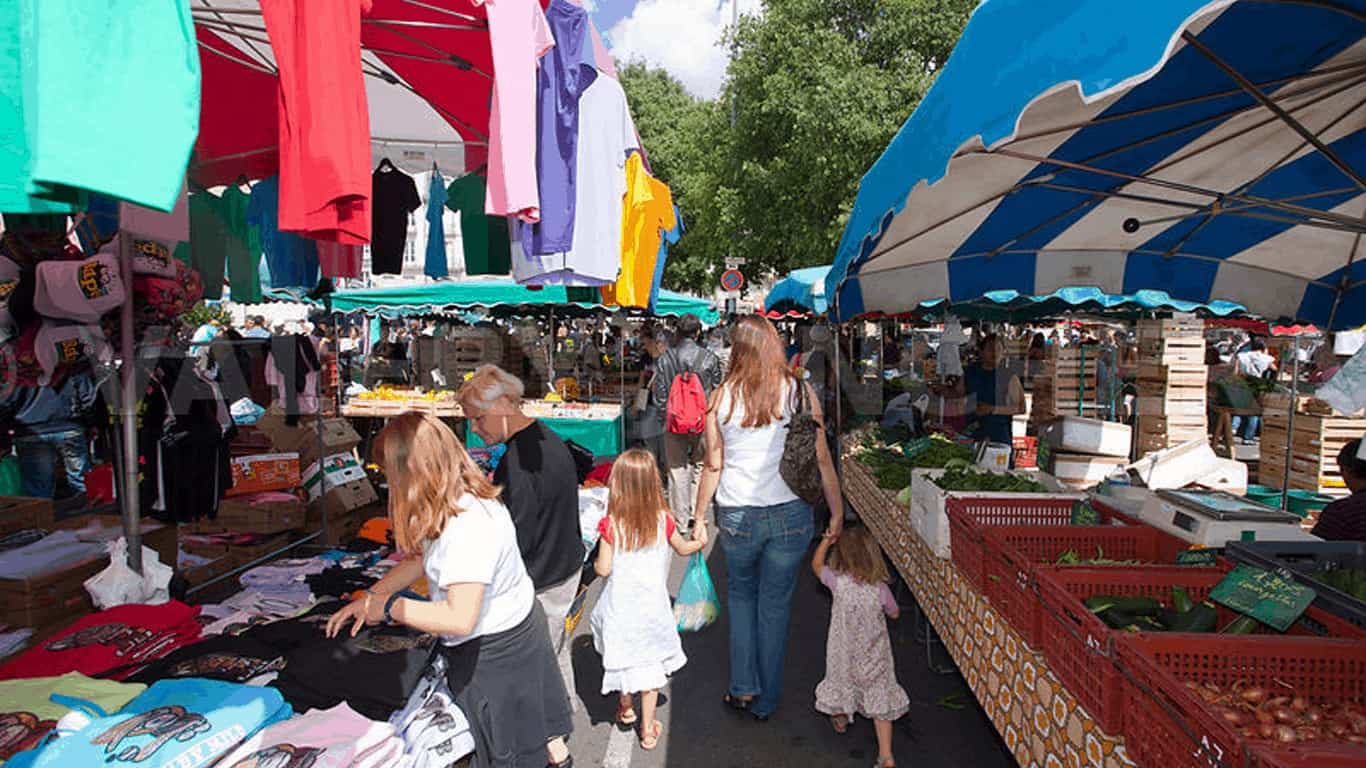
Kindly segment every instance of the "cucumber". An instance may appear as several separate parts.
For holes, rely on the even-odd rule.
[[[1214,631],[1217,625],[1217,608],[1209,602],[1202,602],[1184,613],[1178,615],[1175,621],[1169,625],[1169,630],[1177,632],[1191,632],[1204,633]]]
[[[1191,599],[1185,588],[1178,586],[1172,588],[1171,595],[1172,608],[1179,614],[1183,614],[1189,611],[1194,607]]]
[[[1113,607],[1133,615],[1156,616],[1162,607],[1159,601],[1153,598],[1145,597],[1112,597]]]
[[[1085,599],[1084,603],[1088,610],[1094,614],[1100,615],[1111,608],[1115,605],[1115,598],[1097,595]]]
[[[1239,635],[1245,635],[1252,634],[1258,626],[1260,622],[1249,616],[1245,615],[1241,615],[1220,631],[1222,634]]]

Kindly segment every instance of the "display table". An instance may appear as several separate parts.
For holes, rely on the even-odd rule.
[[[955,567],[951,560],[937,558],[911,529],[909,511],[896,504],[893,492],[880,489],[864,465],[846,456],[843,462],[843,479],[847,498],[883,548],[913,593],[990,720],[1019,764],[1043,768],[1118,767],[1134,765],[1125,752],[1122,739],[1106,735],[1050,671],[1042,655],[1028,649],[1017,633]]]
[[[523,414],[538,420],[566,441],[572,441],[592,452],[596,456],[614,456],[621,452],[623,445],[623,418],[621,405],[615,404],[558,403],[540,400],[523,402]],[[466,430],[466,443],[467,447],[482,447],[484,443],[473,430]]]

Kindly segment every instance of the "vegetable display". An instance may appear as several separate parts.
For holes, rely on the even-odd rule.
[[[912,470],[918,468],[940,468],[956,460],[965,461],[972,458],[972,449],[955,443],[943,435],[936,434],[927,439],[928,446],[911,456],[906,456],[905,445],[913,440],[910,431],[899,425],[889,429],[880,429],[865,435],[854,457],[870,469],[880,488],[900,491],[910,486]]]
[[[1095,558],[1088,559],[1084,558],[1074,549],[1069,549],[1060,554],[1055,561],[1055,565],[1137,565],[1142,564],[1142,560],[1117,560],[1106,558],[1101,547],[1097,547]]]
[[[1213,709],[1224,722],[1236,729],[1246,738],[1287,743],[1321,741],[1333,741],[1366,745],[1366,706],[1350,702],[1313,702],[1296,694],[1292,686],[1277,680],[1272,687],[1252,685],[1244,681],[1237,681],[1228,686],[1187,680],[1184,686]]]
[[[1366,571],[1357,569],[1334,569],[1317,571],[1309,574],[1310,578],[1323,584],[1338,590],[1360,600],[1366,600]]]
[[[1212,601],[1194,602],[1187,591],[1181,587],[1173,587],[1169,607],[1164,606],[1159,600],[1149,597],[1099,595],[1084,599],[1085,607],[1113,629],[1132,632],[1144,631],[1209,633],[1218,631],[1223,634],[1237,635],[1252,634],[1263,624],[1248,616],[1239,616],[1221,630],[1217,627],[1218,611]]]
[[[1039,483],[1027,477],[1014,474],[1001,474],[972,468],[965,460],[960,463],[950,463],[943,474],[932,481],[941,488],[947,491],[975,491],[1025,493],[1046,493],[1047,489]]]

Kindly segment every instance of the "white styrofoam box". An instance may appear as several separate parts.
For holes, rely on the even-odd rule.
[[[1215,471],[1219,465],[1219,459],[1205,439],[1198,439],[1146,455],[1129,466],[1148,489],[1180,489]]]
[[[1091,454],[1126,458],[1130,455],[1131,437],[1131,428],[1125,424],[1075,416],[1063,416],[1040,427],[1039,439],[1053,448],[1063,452]]]
[[[993,492],[952,492],[943,490],[932,481],[945,471],[941,469],[914,469],[912,475],[911,514],[912,528],[938,558],[947,559],[951,557],[950,534],[946,503],[950,497],[961,496],[998,499],[1037,498],[1045,495],[1084,499],[1084,493],[1052,493],[1046,494]],[[1031,477],[1051,490],[1058,488],[1057,481],[1041,473],[1013,473]]]
[[[1220,490],[1237,495],[1245,495],[1247,491],[1248,479],[1248,465],[1240,461],[1222,458],[1217,460],[1217,468],[1213,471],[1196,480],[1196,484],[1202,487],[1216,490]]]
[[[359,479],[364,479],[368,476],[353,451],[331,455],[321,461],[325,475],[327,488],[331,489]],[[313,501],[322,495],[322,486],[319,475],[319,462],[314,461],[303,474],[303,484],[308,493],[309,500]]]
[[[1124,466],[1127,459],[1109,456],[1095,456],[1079,454],[1051,453],[1050,466],[1052,474],[1063,484],[1075,488],[1090,488],[1102,482],[1116,470]]]

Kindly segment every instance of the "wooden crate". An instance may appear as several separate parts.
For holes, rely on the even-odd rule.
[[[51,499],[24,497],[0,497],[0,536],[11,534],[22,530],[34,528],[46,529],[54,525],[53,505]]]
[[[1203,390],[1207,385],[1208,379],[1208,366],[1202,364],[1172,364],[1150,363],[1144,362],[1138,366],[1136,376],[1139,382],[1158,382],[1171,386],[1198,387]]]
[[[1321,416],[1299,413],[1295,414],[1293,434],[1289,436],[1289,416],[1283,412],[1272,412],[1264,414],[1261,444],[1261,471],[1266,477],[1276,479],[1271,485],[1279,485],[1284,479],[1288,442],[1290,463],[1290,487],[1335,496],[1347,496],[1347,490],[1337,463],[1337,456],[1346,443],[1366,433],[1366,417]]]
[[[1203,338],[1170,338],[1166,339],[1139,340],[1139,358],[1165,365],[1203,365],[1205,360],[1205,343]]]
[[[1137,321],[1137,332],[1140,339],[1151,338],[1196,337],[1202,337],[1205,325],[1204,320],[1193,314],[1185,313],[1180,313],[1167,318],[1145,318]]]
[[[1199,416],[1175,415],[1150,415],[1140,414],[1136,421],[1136,451],[1139,456],[1194,440],[1207,439],[1207,423],[1203,413]]]
[[[83,615],[93,610],[93,605],[83,585],[84,581],[105,568],[109,561],[107,554],[101,555],[40,576],[29,578],[0,578],[0,624],[21,627],[39,628],[62,620],[67,617]]]
[[[1194,399],[1179,399],[1164,397],[1154,397],[1140,395],[1137,400],[1137,409],[1136,413],[1140,416],[1161,416],[1169,418],[1178,417],[1188,417],[1192,422],[1198,417],[1203,424],[1205,420],[1205,414],[1207,406],[1204,398]]]

